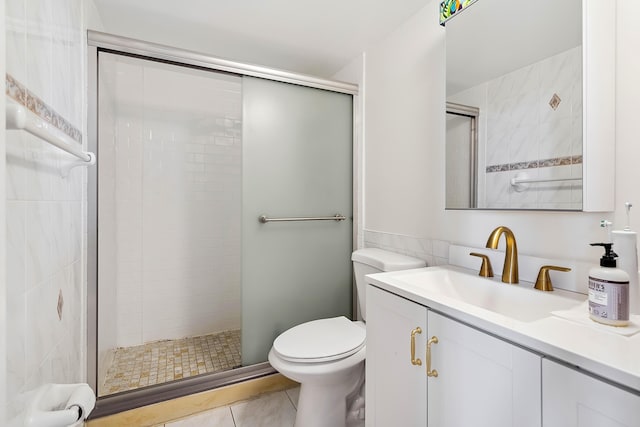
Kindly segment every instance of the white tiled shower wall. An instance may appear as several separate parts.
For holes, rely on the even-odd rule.
[[[5,329],[7,344],[7,419],[12,418],[23,408],[23,394],[47,382],[79,382],[85,377],[84,299],[83,245],[85,230],[83,218],[86,205],[85,170],[77,167],[66,178],[61,175],[61,167],[69,162],[71,157],[23,131],[6,131],[7,168],[6,204],[7,250],[7,321]],[[6,0],[6,71],[79,130],[83,129],[84,70],[83,0]],[[63,301],[60,320],[57,310],[59,296]]]
[[[582,156],[582,60],[581,47],[579,46],[449,97],[449,101],[480,107],[481,111],[478,133],[479,142],[479,207],[491,208],[582,209],[582,182],[564,182],[549,184],[534,184],[521,193],[513,190],[509,180],[519,173],[526,173],[528,178],[582,177],[582,162],[558,166],[522,169],[522,164],[542,160]],[[555,93],[561,98],[558,108],[554,110],[548,103]],[[498,172],[484,172],[486,166],[511,165]]]
[[[240,252],[242,127],[241,116],[241,83],[238,77],[105,54],[100,65],[102,94],[108,92],[108,97],[101,99],[99,192],[100,270],[100,312],[109,314],[99,320],[101,327],[100,350],[119,346],[131,346],[162,339],[172,339],[240,328]]]
[[[97,340],[98,366],[98,394],[100,394],[104,379],[115,354],[113,349],[117,347],[117,323],[114,315],[118,309],[117,293],[115,286],[98,286],[97,289],[100,308],[97,313],[97,317],[99,336]],[[105,88],[101,80],[98,89],[100,95],[98,108],[100,113],[99,140],[103,140],[113,138],[116,120],[114,108],[113,94]],[[114,266],[103,261],[115,259],[115,233],[101,233],[99,237],[102,244],[98,261],[99,282],[116,283],[117,270]],[[98,194],[98,202],[101,206],[100,217],[101,226],[108,230],[116,227],[115,203],[103,203],[103,199],[108,195],[106,200],[111,200],[114,189],[114,180],[105,180],[100,183],[104,187]],[[104,160],[109,161],[111,150],[106,150],[99,152],[101,164]]]

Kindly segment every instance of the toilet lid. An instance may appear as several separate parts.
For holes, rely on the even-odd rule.
[[[274,351],[284,360],[309,363],[341,359],[357,352],[365,345],[366,329],[343,316],[339,317],[316,320],[298,325],[286,331],[277,337],[273,344]]]

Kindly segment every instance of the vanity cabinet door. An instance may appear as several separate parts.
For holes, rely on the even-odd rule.
[[[636,395],[544,358],[542,366],[543,402],[543,427],[640,427],[640,396]]]
[[[428,312],[428,338],[437,337],[438,343],[431,345],[431,369],[437,370],[437,377],[431,376],[428,380],[428,427],[458,427],[463,426],[486,427],[541,427],[541,357],[514,345],[461,323],[433,312]]]
[[[427,329],[427,308],[373,286],[368,286],[367,291],[366,319],[367,324],[366,389],[366,427],[388,427],[392,426],[415,427],[426,427],[426,409],[427,392],[424,353]],[[414,342],[415,356],[412,362],[411,351],[412,332]]]

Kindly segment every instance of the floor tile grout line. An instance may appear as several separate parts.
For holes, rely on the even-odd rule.
[[[232,419],[234,426],[234,427],[238,427],[237,422],[236,424],[235,416],[231,407],[231,405],[229,405],[228,408],[231,414]]]
[[[284,390],[285,394],[292,405],[297,412],[297,406],[293,401],[293,400],[287,391],[289,390]]]

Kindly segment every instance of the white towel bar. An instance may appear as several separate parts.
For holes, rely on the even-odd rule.
[[[582,177],[560,178],[529,178],[525,172],[517,173],[515,177],[511,178],[510,183],[513,188],[515,192],[522,192],[528,188],[527,184],[536,183],[558,182],[573,181],[582,181]]]
[[[67,135],[28,110],[23,106],[11,101],[6,104],[6,128],[9,130],[24,130],[34,135],[64,151],[78,158],[88,165],[94,165],[96,161],[95,153],[85,152],[73,146],[78,144]]]

